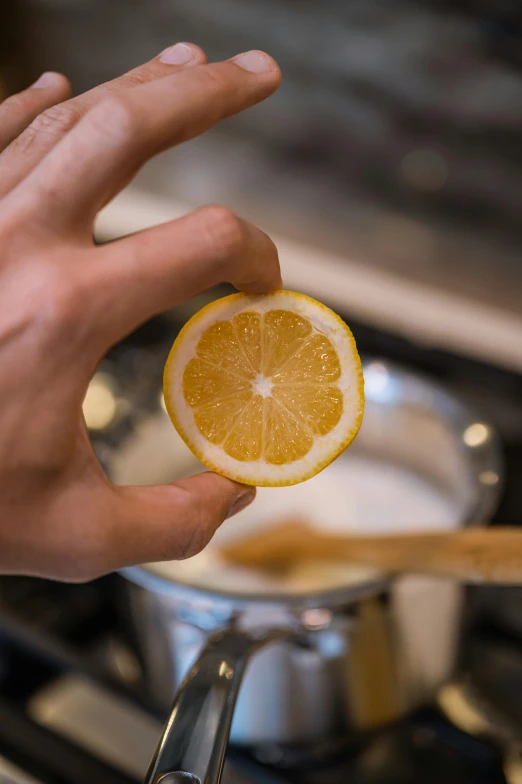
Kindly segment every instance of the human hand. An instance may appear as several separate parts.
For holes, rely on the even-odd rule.
[[[79,582],[134,563],[180,558],[195,554],[207,543],[223,520],[252,501],[255,491],[210,473],[159,487],[116,487],[108,481],[93,452],[82,417],[82,403],[91,375],[107,350],[146,319],[220,282],[229,282],[245,292],[260,293],[282,286],[276,248],[266,235],[222,206],[203,207],[182,218],[99,247],[93,246],[93,223],[98,211],[131,180],[143,163],[157,152],[200,134],[220,120],[263,100],[277,89],[281,74],[270,57],[256,51],[210,66],[198,46],[181,44],[121,77],[70,100],[67,80],[59,74],[46,74],[40,82],[0,105],[0,573],[27,574]]]

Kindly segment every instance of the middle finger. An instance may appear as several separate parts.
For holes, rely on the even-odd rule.
[[[207,62],[205,53],[198,47],[192,44],[179,43],[165,50],[152,60],[111,81],[98,86],[76,97],[66,101],[43,112],[0,154],[0,198],[14,188],[77,123],[90,108],[111,94],[117,94],[139,85],[151,82],[183,69]]]

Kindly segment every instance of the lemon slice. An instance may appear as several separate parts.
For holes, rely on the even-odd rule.
[[[260,486],[280,486],[296,484],[315,475],[333,461],[353,440],[361,426],[364,404],[362,367],[351,331],[335,313],[320,303],[304,295],[288,291],[278,291],[267,295],[235,294],[213,302],[194,315],[180,332],[169,354],[164,373],[164,393],[167,410],[177,431],[198,459],[211,470],[242,483]]]

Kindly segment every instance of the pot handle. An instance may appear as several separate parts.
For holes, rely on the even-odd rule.
[[[148,770],[144,784],[220,784],[235,705],[243,675],[250,658],[262,647],[272,642],[294,636],[294,632],[282,629],[252,633],[230,629],[226,629],[210,637],[203,651],[184,680],[175,698],[170,715]]]

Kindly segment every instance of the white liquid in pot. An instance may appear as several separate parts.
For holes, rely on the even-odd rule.
[[[246,593],[301,593],[318,591],[363,582],[375,576],[375,572],[362,567],[304,562],[285,578],[275,578],[224,564],[219,557],[219,543],[249,536],[252,532],[292,517],[302,519],[322,530],[369,533],[453,528],[457,526],[459,514],[456,504],[438,489],[411,471],[348,452],[317,476],[302,484],[284,488],[261,488],[253,505],[223,525],[205,552],[187,561],[158,564],[150,566],[155,572],[171,579],[212,590]]]

